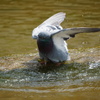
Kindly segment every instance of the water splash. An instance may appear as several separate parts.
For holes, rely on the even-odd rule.
[[[99,58],[97,61],[98,55],[97,49],[88,49],[86,50],[85,51],[83,50],[79,51],[75,50],[70,50],[71,56],[74,56],[73,57],[72,61],[67,63],[67,64],[57,67],[53,66],[45,67],[40,67],[37,61],[37,54],[18,55],[9,57],[5,57],[1,58],[0,66],[0,90],[13,91],[17,91],[34,92],[38,93],[49,92],[56,92],[75,91],[79,91],[79,89],[83,90],[89,88],[87,89],[92,89],[96,87],[99,89],[100,75],[100,65]],[[92,56],[92,52],[90,52],[91,50],[96,52]],[[35,58],[34,59],[34,60],[31,59]],[[76,56],[73,55],[78,55]],[[93,56],[95,55],[96,57]]]

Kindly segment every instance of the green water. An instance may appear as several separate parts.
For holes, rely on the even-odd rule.
[[[100,27],[100,1],[98,0],[54,0],[45,0],[47,1],[39,0],[4,0],[0,2],[0,100],[26,100],[24,99],[31,100],[73,100],[99,100],[100,94],[100,47],[99,49],[100,43],[100,32],[94,33],[85,33],[77,35],[76,37],[67,41],[69,50],[72,60],[66,64],[62,66],[55,68],[54,66],[50,66],[45,68],[40,68],[36,58],[38,58],[36,41],[32,39],[31,34],[32,34],[32,30],[40,24],[46,19],[56,13],[61,12],[66,12],[66,18],[62,24],[63,28],[76,27]]]

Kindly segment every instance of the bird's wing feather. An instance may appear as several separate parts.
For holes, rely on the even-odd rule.
[[[54,26],[58,25],[57,26],[59,25],[64,21],[65,17],[66,14],[62,12],[55,14],[43,22],[41,25],[47,24],[48,25],[56,25]]]
[[[77,28],[70,28],[64,29],[60,31],[53,34],[52,35],[53,37],[57,37],[68,38],[68,39],[72,37],[75,37],[76,34],[81,33],[85,33],[96,32],[100,31],[100,28],[88,28],[84,27],[81,27]]]
[[[38,35],[40,32],[44,32],[51,33],[51,35],[53,31],[54,33],[58,31],[60,29],[62,29],[61,25],[60,27],[61,21],[62,23],[64,19],[66,14],[62,12],[61,12],[59,13],[58,13],[52,16],[45,21],[37,27],[32,31],[32,37],[35,39],[37,39]],[[59,28],[59,29],[55,31],[54,32],[53,28]],[[49,26],[51,27],[48,27]]]
[[[81,27],[79,28],[72,28],[64,29],[60,31],[53,34],[52,33],[53,42],[56,47],[58,50],[62,50],[63,52],[68,51],[67,46],[66,47],[67,43],[63,40],[68,39],[72,37],[75,37],[76,34],[81,33],[91,32],[95,32],[100,31],[100,28],[89,28]],[[66,50],[65,51],[65,49],[66,49]]]

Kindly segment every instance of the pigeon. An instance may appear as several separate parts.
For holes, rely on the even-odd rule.
[[[66,16],[66,13],[62,12],[58,12],[60,13],[55,14],[46,20],[32,31],[32,38],[37,40],[37,44],[39,53],[40,59],[44,60],[46,62],[50,61],[51,62],[55,63],[64,62],[70,60],[70,55],[69,55],[66,41],[71,38],[75,37],[76,34],[81,33],[92,32],[96,32],[100,31],[100,28],[93,28],[85,27],[69,28],[63,29],[61,25],[60,25],[64,20]]]

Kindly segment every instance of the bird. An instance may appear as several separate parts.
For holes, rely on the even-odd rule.
[[[64,28],[60,25],[64,20],[66,16],[66,13],[62,12],[58,12],[60,13],[57,13],[52,16],[46,20],[41,24],[37,27],[33,29],[32,34],[32,38],[37,40],[37,44],[40,58],[42,60],[46,63],[45,64],[50,61],[50,62],[55,63],[65,62],[69,60],[70,60],[70,56],[68,52],[68,49],[66,41],[71,38],[74,38],[76,34],[81,33],[97,32],[100,31],[100,28],[97,28],[83,27],[70,28],[62,29]]]

